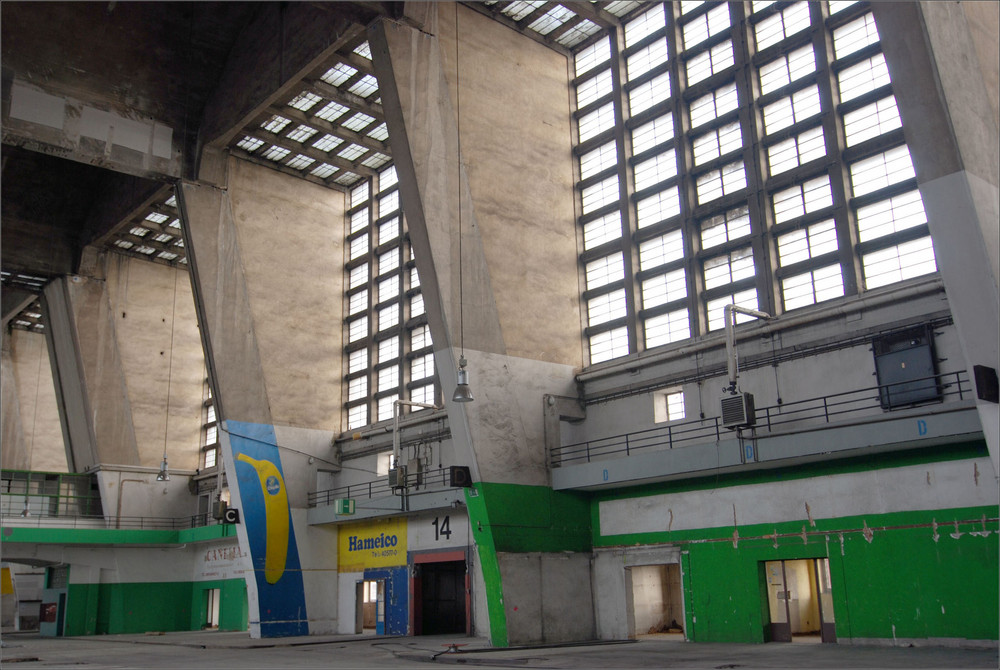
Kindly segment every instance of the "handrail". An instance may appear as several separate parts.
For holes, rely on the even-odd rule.
[[[927,390],[937,390],[938,398],[914,405],[938,402],[947,397],[963,400],[973,395],[966,371],[962,370],[891,384],[885,384],[858,390],[838,393],[770,406],[756,408],[755,413],[757,430],[770,432],[790,424],[804,422],[805,426],[825,424],[877,409],[883,409],[887,398],[894,393]],[[658,447],[669,449],[720,440],[724,432],[720,417],[715,416],[671,423],[667,425],[556,447],[550,452],[550,466],[556,467],[577,462],[587,462],[616,455],[628,456],[639,450]]]
[[[4,523],[12,527],[83,528],[143,530],[184,530],[211,525],[215,519],[208,513],[177,517],[108,516],[98,515],[55,515],[47,514],[44,508],[33,508],[29,506],[29,515],[21,516],[22,504],[7,504],[7,498],[13,498],[12,503],[23,499],[23,494],[1,494],[2,506],[0,514],[5,521],[10,520],[15,523]]]
[[[378,495],[382,496],[393,494],[393,489],[389,484],[387,475],[378,479],[339,487],[337,488],[309,493],[307,497],[307,503],[309,507],[334,504],[336,500],[348,498],[363,498],[370,499]],[[432,488],[448,488],[450,468],[446,467],[440,469],[426,470],[418,472],[408,472],[406,476],[406,484],[408,489]]]

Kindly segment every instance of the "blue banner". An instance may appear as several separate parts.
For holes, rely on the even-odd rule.
[[[276,438],[273,426],[227,421],[226,428],[229,436],[242,510],[242,520],[248,536],[252,566],[257,587],[261,637],[309,635],[301,568]]]

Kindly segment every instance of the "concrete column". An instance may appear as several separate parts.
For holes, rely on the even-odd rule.
[[[308,492],[315,488],[315,462],[329,456],[332,437],[341,431],[341,382],[344,194],[239,160],[222,161],[209,154],[203,161],[203,176],[211,169],[219,184],[182,183],[178,200],[183,218],[197,312],[220,428],[220,443],[234,507],[240,509],[242,520],[237,529],[241,547],[250,554],[254,571],[247,577],[251,636],[260,637],[326,633],[335,630],[336,598],[321,597],[324,591],[313,585],[324,573],[304,568],[327,564],[313,554],[330,544],[305,522]]]
[[[468,501],[485,582],[491,639],[498,646],[531,641],[539,627],[522,622],[537,609],[518,599],[523,596],[536,597],[541,562],[503,560],[502,553],[579,549],[579,543],[548,542],[575,522],[557,519],[564,527],[556,531],[545,443],[544,395],[575,396],[574,374],[582,363],[582,331],[579,294],[567,58],[472,10],[449,2],[406,7],[421,14],[405,24],[385,20],[369,28],[369,38],[383,102],[402,199],[435,348],[435,361],[445,394],[457,465],[471,465],[476,495]],[[449,401],[456,382],[457,360],[465,354],[474,402],[460,404]],[[563,606],[591,608],[591,603],[569,599]],[[487,622],[478,621],[477,630],[484,633]]]
[[[45,287],[42,305],[48,330],[48,341],[62,426],[67,447],[67,461],[71,472],[81,472],[100,463],[139,465],[140,459],[132,422],[130,403],[110,305],[103,281],[75,275],[55,279]]]
[[[998,33],[1000,29],[1000,7],[996,3],[876,2],[872,6],[928,219],[938,265],[962,345],[970,378],[975,364],[1000,370],[1000,348],[997,337],[1000,326],[1000,293],[998,287],[1000,244],[998,173],[1000,169],[1000,140],[998,136]],[[996,475],[1000,474],[1000,405],[979,399],[977,406]]]

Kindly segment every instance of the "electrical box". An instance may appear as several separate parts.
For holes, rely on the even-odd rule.
[[[228,506],[225,501],[217,501],[212,503],[212,517],[217,520],[223,520],[226,510]]]
[[[407,470],[406,466],[401,465],[394,468],[390,469],[388,473],[388,478],[390,487],[395,488],[401,488],[405,487],[406,483]]]
[[[335,502],[335,511],[337,515],[353,515],[355,512],[355,499],[337,499]]]
[[[733,429],[740,427],[755,425],[755,411],[753,394],[743,392],[723,396],[720,401],[723,427]]]
[[[929,327],[919,327],[905,331],[881,336],[873,341],[873,350],[881,404],[884,410],[930,401],[940,400],[942,393],[936,375],[935,355],[933,349],[933,333]]]

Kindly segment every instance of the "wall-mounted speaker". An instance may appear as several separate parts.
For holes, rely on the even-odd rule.
[[[472,487],[472,482],[470,468],[466,466],[450,466],[449,471],[449,486],[454,487]]]
[[[991,367],[979,365],[974,365],[973,368],[977,397],[978,399],[990,402],[996,403],[1000,402],[1000,385],[998,385],[998,374],[996,369]]]

